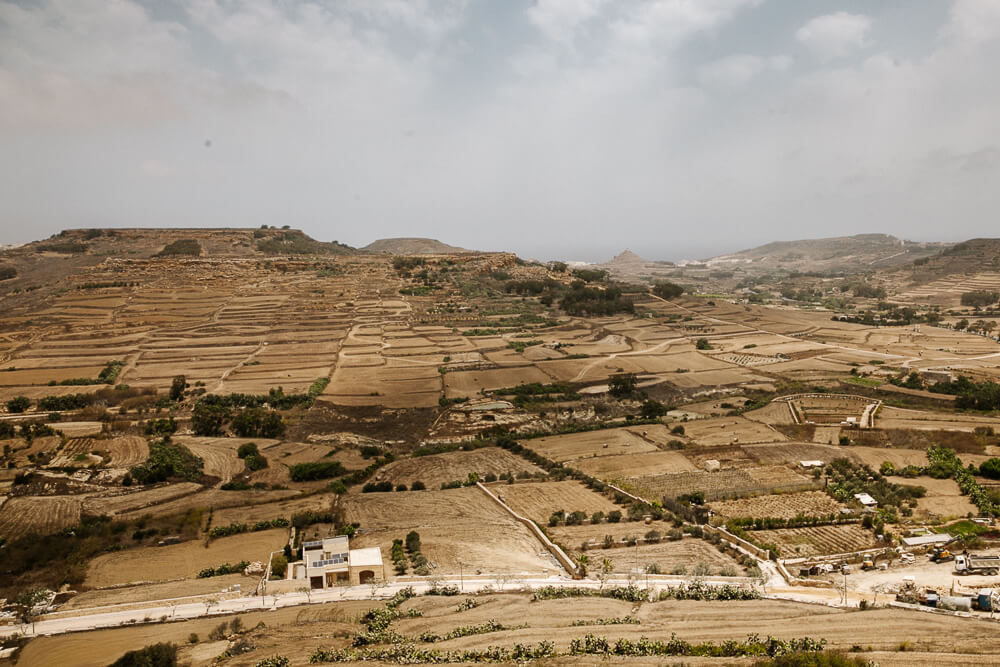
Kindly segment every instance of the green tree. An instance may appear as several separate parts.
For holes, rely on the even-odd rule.
[[[682,286],[666,281],[657,283],[652,290],[654,295],[667,300],[679,297],[683,294],[684,290]]]
[[[223,435],[225,425],[231,418],[231,413],[226,406],[199,401],[192,412],[191,428],[196,436],[217,437]]]
[[[247,408],[233,417],[230,425],[233,431],[240,437],[253,437],[276,438],[284,434],[286,425],[280,414],[275,411],[261,408]]]
[[[186,377],[183,375],[176,375],[172,381],[170,391],[170,399],[173,401],[179,401],[183,398],[185,390],[187,387]]]
[[[979,471],[982,476],[992,479],[1000,479],[1000,458],[993,457],[980,464]]]
[[[696,349],[701,350],[709,350],[714,349],[706,338],[699,338],[696,342]]]
[[[111,667],[175,667],[177,663],[177,645],[165,642],[146,646],[146,647],[128,652],[111,664]]]
[[[668,411],[667,407],[662,403],[652,399],[648,399],[641,405],[641,414],[644,419],[654,419],[666,415]]]
[[[619,397],[631,395],[635,390],[637,385],[637,379],[635,373],[619,373],[611,376],[609,380],[609,393],[614,396]]]
[[[7,410],[11,413],[23,413],[31,406],[31,400],[24,396],[18,396],[6,402]]]

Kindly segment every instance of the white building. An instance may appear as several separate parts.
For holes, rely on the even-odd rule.
[[[365,584],[374,579],[385,580],[385,575],[380,548],[376,547],[359,549],[350,549],[348,536],[336,536],[314,541],[309,541],[302,544],[303,557],[301,561],[290,563],[287,572],[288,579],[306,579],[312,589],[322,589],[329,588],[341,583],[353,585]]]

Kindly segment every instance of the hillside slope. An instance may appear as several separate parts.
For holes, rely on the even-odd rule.
[[[740,266],[767,269],[783,268],[789,270],[837,272],[856,272],[907,264],[917,259],[931,256],[948,247],[949,244],[906,241],[887,234],[862,234],[852,236],[775,242],[729,254],[704,260],[710,266]]]
[[[932,256],[918,259],[904,266],[882,271],[878,277],[886,284],[899,300],[953,307],[959,305],[962,293],[978,290],[1000,291],[1000,239],[976,238],[954,245]]]

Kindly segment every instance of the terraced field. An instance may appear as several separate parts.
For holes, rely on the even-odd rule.
[[[753,531],[752,534],[755,540],[778,545],[781,558],[803,557],[847,553],[877,546],[872,530],[862,528],[860,524],[835,525]]]
[[[9,498],[0,508],[0,535],[10,539],[14,539],[30,533],[41,535],[47,535],[79,523],[81,515],[82,498],[78,496],[43,496],[39,497],[19,497]]]

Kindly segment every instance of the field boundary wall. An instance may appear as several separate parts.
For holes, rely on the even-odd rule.
[[[771,556],[770,551],[759,547],[743,539],[736,536],[724,529],[707,524],[702,526],[702,530],[718,535],[721,539],[737,546],[762,560],[770,560]]]
[[[556,559],[574,578],[578,576],[576,565],[561,548],[550,540],[532,520],[522,516],[516,512],[480,482],[475,484],[485,493],[519,522],[525,525]]]

